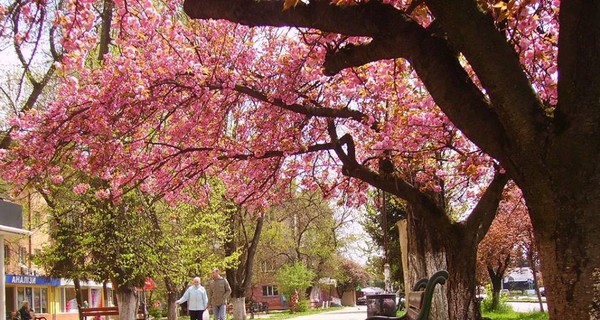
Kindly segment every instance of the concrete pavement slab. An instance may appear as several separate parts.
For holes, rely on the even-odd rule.
[[[303,316],[292,319],[296,320],[365,320],[367,313],[366,306],[358,306],[356,307],[348,307],[329,312],[325,312],[318,314]]]

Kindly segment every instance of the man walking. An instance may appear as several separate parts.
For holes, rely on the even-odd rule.
[[[225,278],[221,277],[218,268],[214,268],[211,275],[212,279],[209,283],[208,288],[208,296],[213,312],[214,316],[214,320],[225,320],[227,301],[228,298],[231,293],[231,289],[229,283]]]
[[[187,301],[188,303],[188,311],[190,316],[190,320],[202,320],[203,312],[207,307],[208,303],[208,299],[207,294],[205,288],[201,284],[201,279],[198,277],[194,277],[192,286],[188,287],[184,294],[180,299],[176,301],[177,304],[181,304]]]

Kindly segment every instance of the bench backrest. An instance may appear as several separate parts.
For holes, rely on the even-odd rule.
[[[418,291],[410,292],[407,299],[407,317],[410,319],[416,319],[421,311],[424,294],[425,292],[420,290]]]
[[[117,307],[93,307],[89,308],[81,308],[82,317],[83,316],[93,316],[112,315],[117,315],[119,314],[118,309]]]
[[[119,315],[118,307],[114,306],[115,307],[97,307],[85,308],[81,308],[81,312],[82,316],[87,317],[98,316],[102,316]],[[142,319],[146,319],[145,315],[145,311],[142,305],[138,310],[138,320]]]
[[[407,311],[406,318],[412,320],[428,320],[432,303],[435,286],[438,284],[444,285],[449,276],[447,271],[443,270],[437,272],[428,279],[420,279],[415,285],[412,292],[410,292],[407,298]]]

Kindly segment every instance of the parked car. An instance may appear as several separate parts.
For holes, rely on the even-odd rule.
[[[358,297],[357,300],[356,304],[359,305],[364,305],[368,304],[366,302],[366,296],[360,296],[362,297]]]

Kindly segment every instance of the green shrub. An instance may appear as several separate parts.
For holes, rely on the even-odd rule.
[[[298,312],[306,312],[309,308],[309,300],[307,299],[300,299],[298,303]]]
[[[481,308],[483,312],[489,312],[506,313],[512,311],[512,307],[507,303],[509,298],[505,295],[500,295],[498,304],[494,309],[493,303],[493,299],[491,290],[490,286],[486,286],[486,297],[481,304]]]
[[[163,315],[163,311],[161,308],[151,307],[148,310],[148,314],[154,318],[161,318]]]

